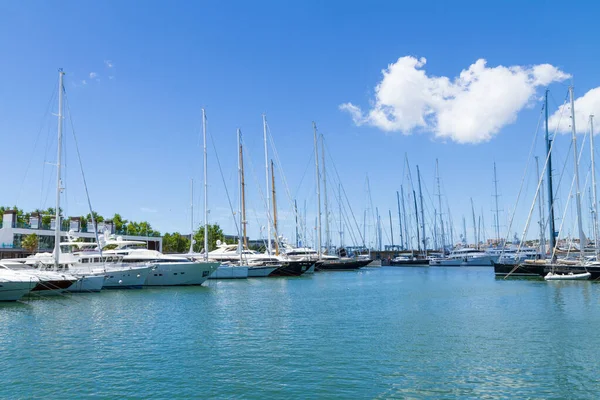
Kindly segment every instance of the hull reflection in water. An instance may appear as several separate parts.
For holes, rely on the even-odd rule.
[[[218,267],[211,275],[210,273],[209,279],[244,279],[249,277],[249,268],[246,266],[224,265],[220,265],[217,262]]]

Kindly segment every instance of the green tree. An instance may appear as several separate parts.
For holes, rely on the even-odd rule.
[[[172,234],[166,233],[163,237],[163,253],[184,253],[188,251],[190,246],[190,240],[186,237],[177,232]]]
[[[217,240],[219,240],[223,243],[225,243],[224,236],[223,232],[218,224],[208,224],[208,243],[209,251],[215,250],[217,246],[216,245]],[[194,251],[199,252],[203,250],[204,246],[204,225],[196,233],[194,236],[195,243],[194,246]]]
[[[116,232],[121,232],[128,221],[123,219],[121,215],[117,213],[115,213],[112,219],[115,229]]]
[[[32,253],[38,249],[39,239],[38,241],[38,236],[34,233],[31,234],[26,236],[22,239],[21,247]]]
[[[5,206],[1,206],[0,209],[0,219],[3,218],[4,212],[10,210],[12,210],[17,211],[16,218],[17,223],[24,223],[28,222],[28,219],[30,214],[28,213],[24,213],[22,209],[19,209],[16,205],[11,207]]]
[[[131,221],[127,225],[125,229],[128,235],[143,236],[158,236],[161,234],[157,231],[153,230],[150,224],[146,221],[139,222]]]
[[[104,217],[98,214],[97,212],[93,211],[93,215],[96,223],[102,222],[104,221]],[[88,213],[85,218],[86,221],[91,221],[92,214],[90,213]]]
[[[50,207],[45,210],[40,210],[40,214],[42,215],[42,224],[45,225],[49,225],[51,221],[51,219],[55,217],[55,208]],[[59,208],[59,213],[62,217],[63,216],[63,212],[62,208],[60,210]]]

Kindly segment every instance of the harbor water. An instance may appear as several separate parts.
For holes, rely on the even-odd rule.
[[[0,398],[99,398],[103,399],[272,398],[583,398],[596,399],[600,390],[598,371],[600,356],[600,285],[593,282],[555,282],[495,279],[492,268],[404,268],[384,267],[342,272],[325,272],[306,277],[210,281],[206,286],[113,291],[53,298],[0,305]]]

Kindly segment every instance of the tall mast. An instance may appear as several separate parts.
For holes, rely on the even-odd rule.
[[[265,164],[266,193],[267,213],[267,247],[269,256],[272,252],[271,237],[271,212],[270,208],[269,187],[269,165],[268,158],[267,135],[267,128],[266,115],[264,114],[262,115],[263,121],[263,132],[264,142]]]
[[[394,241],[393,228],[392,219],[391,210],[387,210],[389,211],[390,231],[391,237],[391,244],[393,248],[394,246]]]
[[[243,236],[244,248],[248,248],[247,233],[247,222],[246,218],[245,197],[245,177],[244,173],[243,152],[243,147],[241,133],[241,129],[239,132],[239,152],[240,174],[240,187],[241,195],[240,193],[241,205],[241,224],[242,232]]]
[[[472,212],[473,224],[474,234],[475,244],[476,248],[479,248],[478,238],[477,235],[477,226],[474,209],[473,199],[471,197],[470,199],[472,208]]]
[[[494,167],[494,186],[495,192],[494,196],[495,200],[495,218],[496,222],[495,226],[496,230],[496,238],[497,246],[500,242],[499,217],[499,213],[498,198],[499,197],[497,183],[498,183],[497,176],[496,164],[495,161],[493,165]]]
[[[450,244],[451,248],[454,248],[455,243],[454,242],[454,228],[449,205],[447,205],[448,213],[448,224],[450,228]]]
[[[403,185],[401,185],[401,197],[402,209],[402,213],[404,217],[404,233],[405,247],[407,250],[410,245],[412,248],[412,242],[409,235],[408,230],[408,223],[409,219],[406,217],[408,216],[406,212],[404,197],[404,194]]]
[[[191,189],[191,201],[190,205],[191,215],[191,227],[190,242],[190,246],[189,253],[193,253],[194,237],[194,196],[193,198],[194,190],[193,179],[194,178],[190,179]]]
[[[590,137],[591,157],[592,179],[593,201],[592,211],[593,213],[593,222],[594,244],[595,252],[597,259],[600,251],[599,248],[598,237],[599,239],[598,226],[597,206],[598,204],[596,182],[595,157],[594,148],[594,136],[593,119],[593,115],[590,115]]]
[[[209,252],[208,243],[208,201],[207,192],[208,194],[207,186],[207,155],[206,132],[206,115],[205,110],[206,109],[202,108],[202,114],[203,142],[203,146],[204,168],[204,257],[205,261],[208,261],[208,250]]]
[[[434,208],[434,227],[433,231],[434,241],[434,248],[438,248],[438,239],[437,230],[437,209]]]
[[[420,200],[421,216],[422,232],[423,248],[425,255],[427,251],[426,235],[425,230],[424,210],[423,201],[421,182],[421,180],[419,166],[417,165],[417,172]]]
[[[339,219],[340,217],[339,226],[340,244],[340,248],[344,247],[343,246],[343,225],[342,204],[342,197],[341,184],[338,185],[339,203]]]
[[[551,152],[552,142],[549,137],[548,118],[548,89],[545,92],[545,140],[546,144],[547,166],[548,195],[549,218],[550,240],[550,254],[554,254],[554,250],[556,246],[554,211],[553,208],[553,203],[552,170],[552,161]]]
[[[466,245],[467,245],[467,234],[466,223],[466,219],[464,215],[463,216],[463,244]]]
[[[243,206],[242,185],[242,173],[241,142],[241,131],[238,127],[237,132],[237,137],[238,159],[238,189],[240,193],[239,199],[238,218],[239,223],[238,232],[238,248],[240,260],[240,266],[244,265],[243,264],[243,249],[242,236],[243,234],[242,229],[243,221],[242,210]]]
[[[481,226],[482,230],[481,231],[480,242],[483,242],[485,246],[486,239],[485,235],[486,235],[485,219],[484,216],[483,207],[482,206],[481,213]]]
[[[275,185],[274,168],[274,164],[271,159],[271,175],[272,183],[271,181],[272,191],[273,213],[273,222],[275,241],[275,247],[276,255],[279,255],[279,243],[278,239],[277,218],[276,196]]]
[[[441,250],[444,250],[446,242],[446,238],[444,226],[443,215],[442,210],[441,189],[439,171],[439,166],[438,159],[436,159],[436,173],[437,177],[438,199],[438,204],[440,221],[441,233]]]
[[[540,253],[545,256],[545,223],[543,213],[543,201],[541,195],[538,200],[539,223],[540,233]],[[536,165],[536,170],[538,181],[539,182],[541,178],[539,170],[539,161],[537,156],[535,157]],[[540,186],[540,195],[543,191]]]
[[[479,243],[481,243],[481,216],[478,217],[478,222],[477,239],[477,248],[479,248]]]
[[[579,174],[578,169],[579,169],[578,156],[576,136],[575,115],[574,110],[574,101],[573,86],[570,86],[569,88],[571,107],[571,115],[572,137],[573,146],[574,154],[574,166],[576,186],[576,195],[577,217],[580,245],[580,256],[584,258],[585,236],[583,230],[582,224],[581,213],[581,198],[579,178]]]
[[[366,233],[365,229],[366,225],[366,217],[367,211],[365,208],[363,215],[363,247],[367,248],[366,247]]]
[[[415,211],[416,229],[417,237],[417,241],[418,249],[417,247],[418,252],[422,251],[420,246],[421,244],[420,240],[419,225],[418,210],[416,196],[415,190],[413,188],[413,196]]]
[[[325,159],[325,154],[324,135],[322,134],[320,135],[321,141],[321,153],[322,161],[323,187],[325,219],[325,235],[326,233],[325,242],[325,250],[328,254],[331,244],[329,225],[328,199],[327,194],[326,178]]]
[[[299,243],[298,226],[298,212],[297,203],[296,199],[294,199],[294,203],[295,219],[295,246],[298,247],[299,247]]]
[[[400,248],[404,248],[404,244],[402,228],[401,212],[400,203],[400,196],[398,191],[396,192],[397,196],[397,203],[399,223],[399,234],[400,242],[399,244]]]
[[[302,237],[303,243],[303,247],[307,247],[307,202],[305,198],[304,203],[303,222],[303,232]]]
[[[376,207],[376,244],[379,251],[383,250],[382,249],[381,244],[381,221],[380,216],[378,212],[378,207]]]
[[[321,212],[320,189],[320,178],[319,169],[318,154],[318,150],[317,131],[316,124],[313,120],[314,143],[315,155],[316,186],[317,198],[317,234],[318,238],[317,249],[318,258],[321,259],[321,245],[322,241],[321,234]]]
[[[63,114],[63,81],[64,73],[62,69],[59,69],[59,86],[58,109],[58,139],[57,162],[56,200],[55,219],[55,237],[54,260],[54,268],[57,270],[59,266],[60,248],[60,239],[61,223],[60,208],[61,180],[61,169],[62,147]],[[93,210],[89,212],[93,217]]]

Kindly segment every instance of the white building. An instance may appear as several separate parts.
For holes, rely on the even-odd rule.
[[[33,233],[37,234],[38,238],[38,250],[43,251],[52,251],[54,247],[55,229],[55,219],[51,218],[51,223],[45,226],[42,222],[42,217],[38,214],[32,214],[29,219],[29,223],[19,223],[17,220],[17,212],[13,210],[7,210],[4,214],[0,226],[0,258],[10,258],[23,256],[27,251],[22,248],[21,244],[24,237]],[[106,231],[123,237],[123,239],[129,240],[144,241],[148,243],[148,249],[161,251],[162,247],[162,237],[158,236],[136,236],[124,234],[115,231],[112,221],[101,222],[95,227],[92,221],[88,221],[86,229],[81,227],[81,221],[79,217],[73,217],[68,219],[68,227],[64,223],[62,228],[63,236],[66,238],[68,231],[72,231],[75,236],[83,238],[87,241],[96,241],[96,232],[101,233]]]

